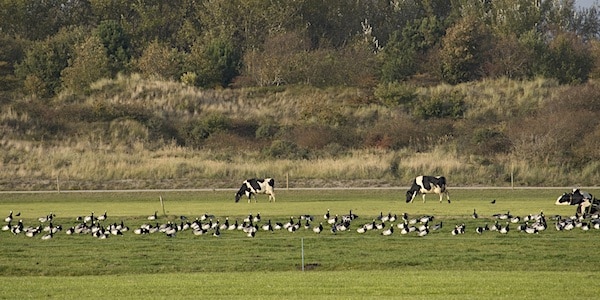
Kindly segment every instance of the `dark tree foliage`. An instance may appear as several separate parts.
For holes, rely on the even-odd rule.
[[[115,75],[120,72],[126,71],[126,69],[130,61],[132,49],[129,35],[128,35],[117,21],[108,20],[106,21],[102,21],[97,28],[96,32],[105,48],[109,61],[109,68],[112,74]]]

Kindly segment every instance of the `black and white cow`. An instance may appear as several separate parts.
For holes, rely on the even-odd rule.
[[[235,202],[237,203],[241,198],[244,194],[248,197],[248,203],[250,203],[253,195],[256,203],[256,194],[265,194],[269,195],[269,202],[275,201],[274,187],[275,183],[274,179],[270,178],[261,179],[253,178],[252,179],[248,179],[243,182],[241,187],[235,196]]]
[[[575,187],[572,192],[568,193],[564,193],[556,199],[555,205],[577,205],[576,213],[581,214],[587,213],[592,213],[597,210],[600,205],[593,195],[585,191],[581,191]]]
[[[556,199],[555,205],[578,205],[586,200],[590,201],[595,198],[589,193],[584,191],[584,192],[580,191],[579,189],[575,188],[572,192],[568,193],[564,193]]]
[[[449,194],[446,188],[446,181],[445,177],[441,176],[418,176],[413,180],[411,188],[407,191],[406,196],[406,202],[411,203],[418,194],[422,194],[423,199],[423,203],[425,203],[425,195],[430,193],[434,193],[439,195],[441,204],[444,194],[446,196],[448,203],[450,203]]]

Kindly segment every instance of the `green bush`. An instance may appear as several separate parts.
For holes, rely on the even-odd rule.
[[[273,137],[279,130],[280,126],[275,123],[270,121],[260,124],[255,133],[255,137],[259,139],[269,139]]]
[[[379,102],[389,107],[392,107],[404,104],[410,103],[417,98],[416,88],[408,83],[392,82],[387,83],[382,83],[378,84],[374,91],[374,95]]]
[[[307,159],[309,155],[308,151],[299,147],[298,145],[292,142],[284,140],[274,140],[269,147],[264,150],[264,155],[271,158],[284,159]]]
[[[466,105],[464,100],[465,96],[457,91],[452,91],[448,93],[440,93],[427,96],[423,96],[417,101],[415,101],[412,110],[412,114],[417,117],[422,119],[439,118],[445,118],[458,119],[463,117],[466,111]]]
[[[486,128],[477,128],[473,133],[471,140],[473,147],[472,152],[476,154],[483,155],[493,155],[499,153],[507,153],[512,149],[512,144],[509,138],[503,133],[494,129]]]

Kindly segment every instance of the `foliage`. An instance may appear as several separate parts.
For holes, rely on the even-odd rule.
[[[136,62],[137,69],[145,76],[169,80],[179,80],[182,75],[183,63],[185,56],[174,48],[170,48],[168,45],[161,43],[157,40],[151,42],[140,57]],[[190,81],[190,79],[186,79],[186,81]],[[191,83],[193,81],[185,83]]]
[[[92,83],[100,79],[110,77],[110,62],[105,49],[100,40],[97,36],[90,36],[79,45],[76,46],[73,55],[74,57],[69,61],[69,65],[61,71],[61,76],[63,83],[63,87],[72,91],[89,92]]]
[[[440,68],[442,78],[448,83],[455,84],[467,81],[475,80],[483,76],[478,72],[483,62],[483,53],[482,49],[487,49],[489,46],[489,36],[484,25],[477,19],[473,17],[465,17],[452,27],[448,29],[442,40],[442,47],[439,53],[441,64]]]
[[[417,98],[417,93],[415,87],[407,83],[402,83],[394,82],[392,83],[382,83],[377,86],[374,91],[374,96],[382,103],[387,106],[392,107],[396,106],[410,103]]]
[[[464,99],[464,95],[457,91],[453,91],[449,93],[442,92],[420,97],[419,100],[414,102],[412,108],[412,114],[422,119],[439,118],[450,118],[455,119],[462,118],[466,109]]]
[[[59,33],[45,40],[36,42],[26,52],[25,57],[22,62],[17,65],[15,72],[24,82],[26,92],[37,95],[41,97],[52,97],[60,91],[61,83],[61,72],[68,66],[69,60],[73,56],[74,46],[84,40],[82,28],[69,28],[60,31]]]
[[[197,85],[203,87],[227,87],[238,74],[240,66],[240,54],[231,41],[223,38],[216,38],[205,44],[199,40],[192,48],[191,54],[188,57],[188,62],[191,67],[191,71],[197,74]]]
[[[213,134],[222,131],[226,131],[230,126],[230,121],[226,116],[216,113],[210,114],[200,119],[193,119],[185,121],[181,124],[178,133],[179,142],[183,145],[193,148],[200,148],[203,144],[205,140],[209,138]]]
[[[285,140],[274,140],[269,147],[263,150],[264,155],[270,158],[281,159],[308,159],[308,151],[300,147],[295,143],[291,141]]]
[[[549,77],[556,78],[561,84],[570,83],[581,83],[587,81],[590,72],[592,67],[592,58],[588,52],[584,43],[576,36],[568,34],[560,34],[550,44],[546,59],[544,74]]]
[[[99,37],[106,50],[109,62],[109,69],[113,76],[120,72],[125,71],[128,66],[131,56],[132,51],[130,38],[129,36],[118,22],[111,20],[101,21],[96,30]]]

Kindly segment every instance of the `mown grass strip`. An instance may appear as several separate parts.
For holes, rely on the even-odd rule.
[[[113,276],[89,276],[1,277],[4,284],[0,285],[0,298],[5,299],[34,298],[79,299],[86,297],[113,299],[162,299],[206,297],[213,299],[246,299],[250,298],[271,299],[296,298],[341,299],[360,299],[380,297],[406,299],[525,299],[529,298],[542,299],[577,298],[591,299],[597,297],[597,291],[587,288],[585,284],[596,274],[592,272],[558,272],[532,271],[528,272],[504,271],[469,271],[421,270],[417,268],[402,268],[397,270],[383,271],[362,271],[302,272],[297,271],[281,272],[253,272],[243,273],[233,272],[137,274]]]

